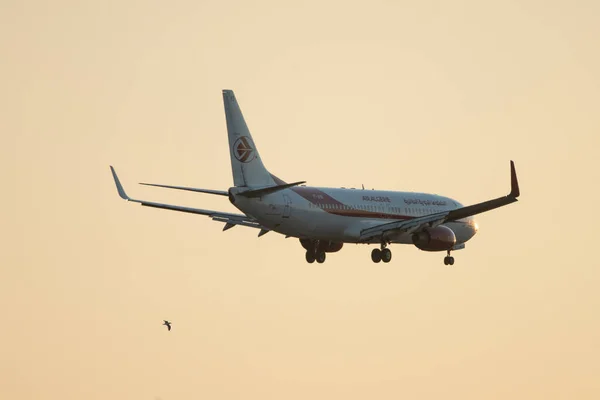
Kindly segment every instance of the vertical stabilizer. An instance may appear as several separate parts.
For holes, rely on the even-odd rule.
[[[233,90],[223,90],[223,98],[226,117],[231,162],[233,178],[235,186],[257,187],[263,187],[276,184],[270,174],[264,166],[259,154],[258,150],[252,138],[234,94]]]

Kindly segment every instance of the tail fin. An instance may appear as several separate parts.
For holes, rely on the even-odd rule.
[[[231,162],[233,178],[235,186],[255,187],[263,187],[270,186],[276,183],[272,176],[264,166],[241,111],[234,94],[233,90],[223,90],[223,98],[225,111],[229,142]]]

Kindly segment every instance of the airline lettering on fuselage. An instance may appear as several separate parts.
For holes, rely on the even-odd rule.
[[[381,196],[363,196],[362,199],[364,201],[382,202],[386,202],[391,203],[391,199],[389,197]]]
[[[405,204],[414,204],[427,205],[427,206],[431,205],[444,206],[447,204],[446,201],[434,200],[413,199],[412,199],[404,199]]]

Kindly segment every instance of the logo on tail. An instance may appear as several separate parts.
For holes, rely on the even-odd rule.
[[[255,150],[253,146],[252,140],[247,136],[240,136],[234,143],[233,147],[233,151],[235,158],[239,161],[243,163],[247,163],[252,161],[255,157]]]

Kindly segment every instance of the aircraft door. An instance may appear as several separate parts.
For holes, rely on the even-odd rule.
[[[291,198],[286,194],[283,195],[284,203],[284,207],[282,217],[285,218],[289,218],[291,213],[291,203],[292,205]]]

